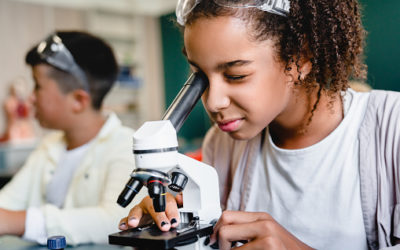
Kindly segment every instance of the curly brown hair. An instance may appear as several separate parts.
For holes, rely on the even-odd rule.
[[[290,14],[286,17],[252,8],[230,8],[219,6],[212,0],[203,0],[187,15],[186,25],[190,25],[201,17],[209,18],[219,16],[235,16],[240,18],[250,25],[251,34],[254,39],[259,41],[274,39],[278,59],[289,69],[288,65],[295,62],[299,73],[299,61],[303,58],[309,59],[312,64],[311,72],[305,77],[296,79],[296,84],[301,84],[310,90],[318,87],[318,98],[311,112],[316,109],[322,89],[326,91],[331,97],[336,96],[349,87],[348,82],[349,78],[366,79],[367,66],[363,63],[363,52],[365,32],[361,22],[358,0],[290,0]]]

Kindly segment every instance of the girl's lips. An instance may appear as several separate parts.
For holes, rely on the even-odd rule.
[[[237,129],[239,126],[242,119],[237,119],[228,122],[222,123],[218,123],[219,128],[223,131],[226,132],[231,132],[237,130]]]

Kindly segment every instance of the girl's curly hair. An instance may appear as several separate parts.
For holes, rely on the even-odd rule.
[[[304,78],[295,79],[297,84],[301,84],[310,90],[319,87],[318,98],[323,88],[330,96],[334,96],[348,88],[348,80],[352,77],[365,80],[366,74],[366,67],[362,60],[365,32],[361,23],[358,0],[290,0],[290,14],[286,17],[252,8],[230,8],[219,6],[212,0],[202,0],[187,17],[186,25],[189,25],[202,16],[208,18],[219,16],[235,16],[245,20],[251,29],[251,34],[254,39],[260,41],[272,38],[276,42],[275,46],[278,58],[287,68],[294,61],[299,72],[299,63],[302,58],[310,59],[312,66],[311,72]],[[318,103],[318,99],[311,113],[315,110]]]

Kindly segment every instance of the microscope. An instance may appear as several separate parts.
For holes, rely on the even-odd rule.
[[[147,187],[149,195],[152,199],[155,212],[165,212],[165,195],[167,191],[173,194],[183,193],[183,205],[179,210],[181,222],[177,228],[172,228],[167,232],[162,232],[154,223],[146,226],[130,229],[109,235],[109,244],[132,246],[138,249],[199,249],[212,249],[204,244],[205,236],[212,234],[213,226],[220,216],[221,212],[219,193],[218,177],[214,168],[178,152],[177,133],[208,85],[208,79],[203,73],[199,72],[190,76],[164,115],[162,120],[145,122],[133,135],[133,151],[136,167],[131,174],[131,177],[118,198],[117,203],[123,207],[128,205],[143,186]]]

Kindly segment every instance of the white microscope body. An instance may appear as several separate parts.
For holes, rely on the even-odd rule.
[[[188,177],[187,183],[182,192],[183,198],[183,207],[178,210],[182,213],[190,213],[194,216],[198,216],[201,222],[208,224],[213,220],[218,219],[221,214],[218,179],[216,170],[212,167],[199,161],[193,159],[177,151],[178,144],[175,130],[169,120],[146,122],[134,135],[134,152],[148,152],[148,150],[161,151],[150,153],[134,153],[136,166],[137,169],[152,169],[161,171],[170,175],[175,172],[181,173]],[[163,151],[166,149],[176,149],[169,151]]]
[[[131,178],[118,198],[118,203],[125,208],[144,185],[148,188],[149,195],[153,200],[155,212],[165,212],[165,193],[168,191],[174,194],[182,192],[183,200],[183,206],[179,208],[180,216],[180,227],[169,232],[161,232],[157,227],[135,230],[128,230],[109,236],[109,242],[113,244],[135,246],[147,249],[155,249],[158,243],[162,243],[163,248],[186,249],[211,249],[204,245],[205,236],[211,233],[213,224],[217,221],[221,214],[218,178],[216,170],[212,167],[178,152],[177,132],[192,109],[208,85],[208,79],[201,73],[195,73],[188,80],[165,114],[163,120],[146,122],[137,130],[133,137],[133,151],[135,159],[135,168],[131,174]]]
[[[146,122],[134,135],[134,146],[133,146],[137,171],[132,173],[131,177],[145,179],[149,179],[149,172],[139,170],[156,170],[162,172],[167,173],[168,178],[163,178],[163,175],[157,176],[165,183],[171,184],[173,178],[171,177],[173,173],[180,173],[187,177],[187,182],[182,191],[183,199],[183,205],[179,210],[181,217],[181,223],[188,223],[191,218],[198,217],[200,224],[209,224],[215,222],[220,217],[221,213],[219,194],[219,189],[217,172],[213,167],[193,159],[177,151],[178,144],[175,130],[169,120]],[[204,246],[203,241],[198,241],[199,248],[190,245],[190,249],[209,249],[209,247]],[[156,176],[153,172],[151,176]],[[181,247],[177,249],[182,249],[185,247]]]

